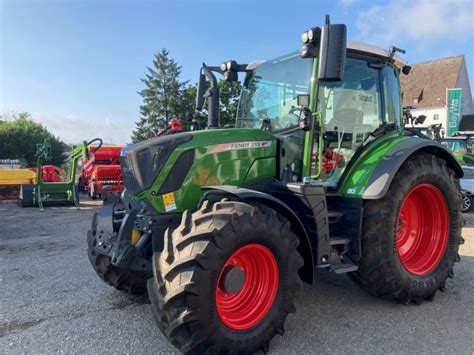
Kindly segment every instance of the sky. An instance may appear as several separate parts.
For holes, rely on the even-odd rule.
[[[348,28],[348,38],[386,48],[392,45],[408,50],[403,59],[413,63],[464,53],[472,88],[474,84],[474,0],[399,0],[377,1],[351,0],[313,1],[257,1],[183,1],[98,0],[68,1],[0,0],[0,114],[29,112],[35,120],[43,123],[56,135],[68,143],[74,143],[99,136],[109,143],[122,144],[130,141],[130,135],[139,116],[140,96],[136,93],[144,87],[141,80],[155,53],[166,47],[172,56],[182,67],[182,80],[196,81],[202,62],[218,66],[223,60],[234,59],[242,63],[258,59],[267,59],[300,49],[300,33],[311,27],[323,25],[325,13],[331,15],[331,23],[345,23]]]

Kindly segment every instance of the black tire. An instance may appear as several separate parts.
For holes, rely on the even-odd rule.
[[[34,186],[35,185],[31,184],[20,185],[20,195],[17,202],[18,206],[23,208],[30,207],[34,207],[34,196],[33,194],[34,190]]]
[[[96,240],[95,236],[96,230],[96,214],[93,218],[92,227],[87,233],[88,257],[93,268],[101,280],[119,290],[130,295],[146,295],[146,285],[148,278],[152,277],[151,273],[138,272],[116,267],[111,262],[111,258],[96,251]]]
[[[154,278],[148,281],[148,292],[155,318],[160,329],[170,342],[184,353],[252,353],[260,350],[267,351],[271,340],[277,333],[283,334],[285,321],[288,313],[295,311],[294,299],[296,290],[301,283],[297,272],[303,264],[303,259],[297,251],[298,239],[290,228],[290,224],[285,218],[266,206],[255,203],[250,204],[225,199],[212,205],[207,200],[200,210],[192,214],[186,211],[178,228],[172,232],[168,230],[165,235],[164,249],[162,253],[155,253],[153,257]],[[228,258],[238,249],[253,243],[262,244],[274,255],[279,271],[279,283],[275,298],[268,311],[260,322],[244,331],[237,331],[225,326],[216,310],[215,298],[216,286],[220,271]]]
[[[79,206],[80,202],[79,185],[77,184],[76,183],[73,187],[73,194],[74,194],[73,198],[75,198]]]
[[[463,213],[468,213],[472,211],[473,207],[473,201],[472,197],[467,191],[463,190],[461,190],[459,195],[461,200],[461,209]]]
[[[453,268],[455,261],[459,261],[458,249],[463,240],[461,236],[462,218],[458,194],[459,184],[452,170],[446,166],[446,162],[430,154],[419,153],[409,158],[402,166],[395,176],[386,196],[379,200],[364,201],[364,216],[362,236],[362,257],[358,264],[359,270],[348,275],[363,289],[373,295],[386,299],[417,303],[424,300],[432,300],[438,290],[444,291],[446,279],[454,276]],[[449,215],[447,244],[439,261],[432,271],[428,271],[422,275],[416,275],[408,271],[404,266],[399,256],[396,237],[399,213],[402,202],[409,191],[420,184],[430,184],[437,188],[445,199]]]

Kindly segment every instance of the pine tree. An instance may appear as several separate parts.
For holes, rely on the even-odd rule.
[[[135,130],[133,130],[131,139],[133,143],[135,143],[139,142],[148,138],[148,126],[146,116],[145,118],[142,114],[141,116],[137,122],[136,121],[136,126]]]
[[[134,143],[153,137],[158,127],[158,121],[163,119],[168,122],[173,117],[180,118],[187,127],[190,123],[185,120],[191,114],[198,120],[202,128],[207,127],[207,112],[206,108],[201,112],[195,111],[195,100],[197,89],[197,84],[190,85],[186,82],[180,82],[181,67],[174,60],[169,57],[169,52],[163,48],[159,53],[155,54],[152,67],[148,67],[145,76],[142,80],[145,88],[138,93],[142,98],[142,104],[139,109],[140,117],[132,134],[132,139]],[[218,84],[220,89],[220,121],[221,127],[235,123],[235,119],[240,91],[240,82],[227,82],[220,80]]]
[[[169,57],[169,51],[163,48],[160,52],[154,55],[153,63],[152,67],[147,67],[147,71],[144,78],[140,80],[145,84],[145,88],[139,92],[143,102],[140,108],[140,117],[136,124],[136,128],[133,133],[131,141],[136,142],[148,138],[153,135],[153,131],[157,124],[158,119],[163,118],[167,123],[172,116],[183,114],[180,103],[187,82],[182,82],[178,79],[181,73],[181,67],[173,59]]]
[[[220,91],[220,123],[221,127],[228,125],[234,125],[237,112],[238,104],[241,88],[241,83],[238,81],[228,81],[220,80],[218,84]]]

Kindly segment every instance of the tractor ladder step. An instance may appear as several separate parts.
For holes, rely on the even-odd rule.
[[[344,214],[343,212],[335,211],[328,211],[327,215],[328,217],[328,223],[329,227],[330,235],[335,236],[339,235],[343,225],[344,221]]]
[[[349,245],[351,241],[350,240],[349,238],[343,237],[331,237],[330,240],[330,245],[334,246],[335,245]]]
[[[332,248],[330,258],[330,266],[331,270],[337,274],[347,273],[350,272],[357,271],[358,267],[345,255],[350,249],[350,245],[351,241],[348,237],[341,236],[330,237],[330,244]]]
[[[344,213],[342,212],[332,211],[328,211],[328,215],[329,223],[339,223],[343,217],[344,215]]]
[[[331,263],[330,266],[331,270],[337,274],[341,274],[356,271],[358,270],[358,266],[355,265],[350,259],[345,256],[343,256],[341,261],[339,261],[335,263]]]

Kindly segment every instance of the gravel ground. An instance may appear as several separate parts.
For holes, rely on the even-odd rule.
[[[89,264],[86,253],[85,234],[98,203],[86,202],[80,211],[68,207],[48,208],[42,213],[35,209],[21,209],[12,204],[0,204],[0,353],[69,353],[140,353],[144,354],[176,352],[155,327],[148,304],[139,299],[131,299],[105,284],[97,277]],[[463,232],[466,242],[460,249],[462,260],[455,268],[455,278],[448,281],[446,292],[437,294],[433,302],[426,302],[418,306],[401,304],[379,300],[368,295],[352,284],[348,277],[324,274],[318,275],[318,282],[313,286],[305,286],[297,297],[297,312],[288,318],[285,335],[272,340],[270,351],[275,354],[342,353],[447,353],[474,354],[474,215],[465,215],[469,223]]]

